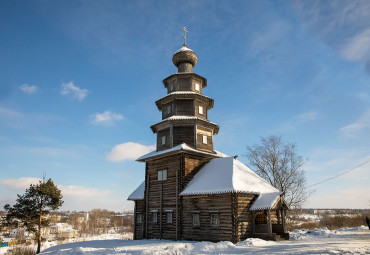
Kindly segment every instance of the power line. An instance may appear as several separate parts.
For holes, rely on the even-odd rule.
[[[360,164],[353,168],[343,172],[339,174],[324,180],[320,182],[314,184],[307,187],[305,188],[307,189],[317,185],[321,184],[325,182],[333,179],[345,174],[354,170],[370,162],[370,160],[366,161],[365,162]]]

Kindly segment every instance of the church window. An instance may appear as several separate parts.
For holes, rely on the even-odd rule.
[[[205,135],[203,135],[203,139],[201,140],[203,140],[203,144],[207,144],[207,136]]]
[[[199,106],[199,114],[203,114],[203,106]]]
[[[153,224],[157,224],[158,222],[158,212],[156,211],[154,212],[152,212],[152,220]]]
[[[256,225],[261,224],[267,224],[267,219],[265,215],[263,214],[257,214],[255,218],[255,223]]]
[[[166,221],[167,224],[172,224],[173,222],[173,213],[171,212],[167,212],[167,216]]]
[[[200,87],[199,83],[196,83],[195,85],[195,89],[196,91],[200,91]]]
[[[162,146],[163,145],[167,144],[166,143],[166,136],[162,136],[161,139]]]
[[[162,181],[167,180],[167,171],[166,169],[164,170],[158,170],[158,181]]]
[[[211,225],[214,226],[218,226],[220,225],[219,218],[219,214],[211,214]]]
[[[199,226],[200,224],[200,220],[199,213],[193,213],[193,226]]]
[[[141,224],[142,222],[142,213],[136,213],[136,222],[137,224]]]

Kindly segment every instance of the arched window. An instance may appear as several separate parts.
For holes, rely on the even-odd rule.
[[[267,216],[266,218],[265,214],[257,214],[255,217],[255,223],[256,225],[261,224],[267,224]]]

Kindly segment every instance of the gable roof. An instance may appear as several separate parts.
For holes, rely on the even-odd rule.
[[[215,152],[217,153],[211,153],[195,149],[184,143],[183,143],[176,146],[165,150],[157,151],[156,150],[142,156],[137,159],[136,160],[136,161],[140,161],[142,162],[150,158],[151,158],[165,154],[177,151],[186,151],[199,153],[209,155],[213,155],[217,157],[226,157],[226,155],[220,152],[216,151]]]
[[[270,193],[279,193],[279,191],[268,183],[245,165],[232,157],[225,157],[223,158],[217,158],[210,161],[201,169],[199,171],[180,194],[180,196],[192,195],[215,194],[220,194],[224,193],[237,192],[253,194]]]
[[[129,196],[127,200],[142,200],[144,199],[145,187],[145,181],[143,181],[139,186],[139,187],[134,190]]]

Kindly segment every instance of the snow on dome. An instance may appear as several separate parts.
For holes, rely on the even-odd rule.
[[[186,51],[194,51],[192,50],[186,46],[185,45],[183,46],[174,53],[175,54],[179,52]]]
[[[279,191],[268,183],[245,165],[232,157],[226,157],[222,158],[217,158],[210,161],[197,173],[184,190],[179,196],[191,195],[214,194],[219,194],[233,192],[238,192],[254,194],[269,193],[277,193]]]
[[[139,186],[139,187],[135,189],[135,191],[130,194],[127,200],[142,200],[144,199],[145,185],[145,181],[143,181]]]

